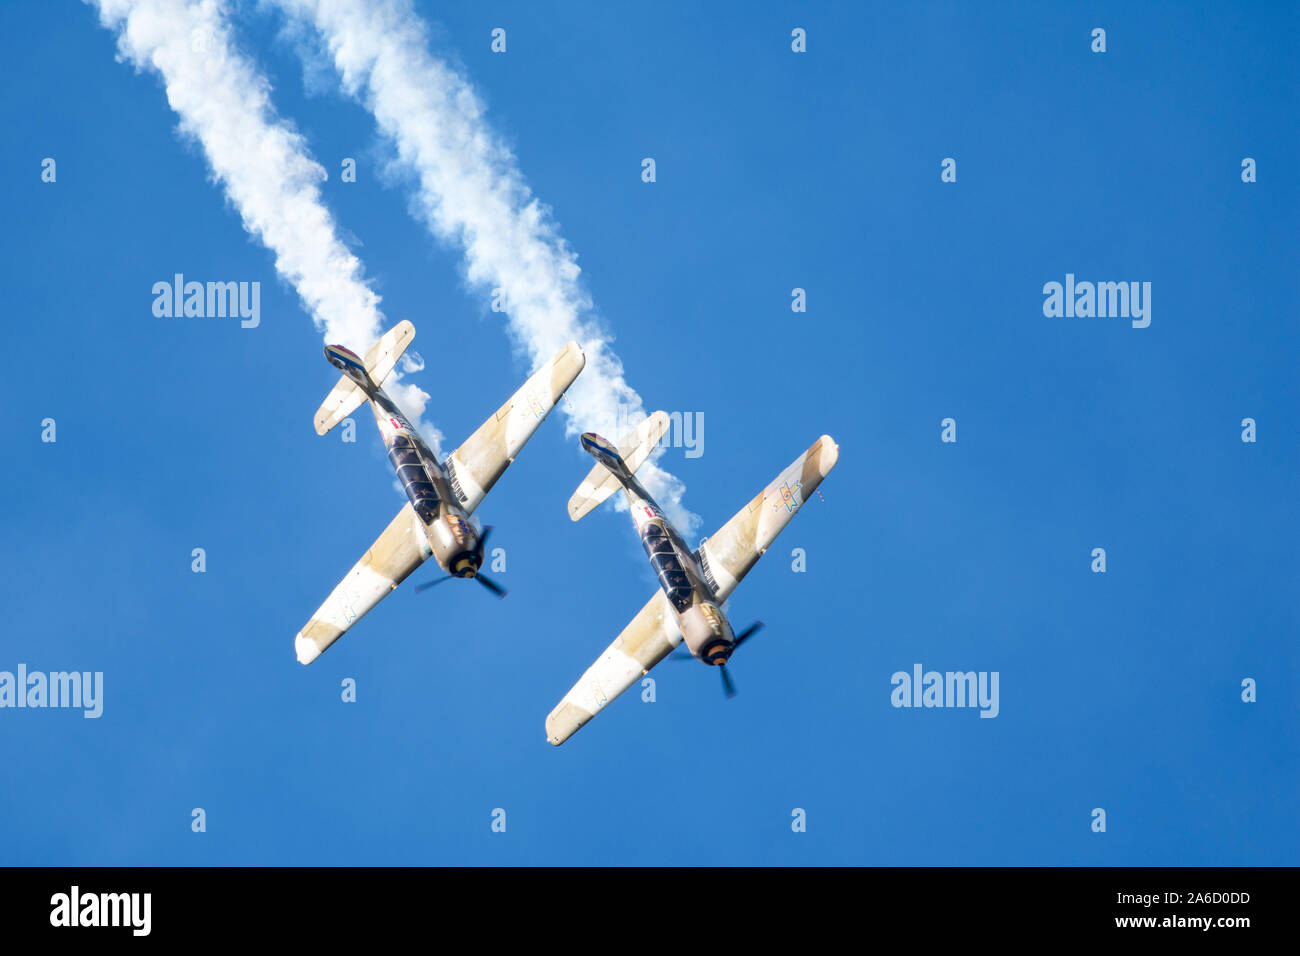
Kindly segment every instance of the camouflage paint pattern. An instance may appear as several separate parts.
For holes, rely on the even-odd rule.
[[[424,519],[410,500],[294,638],[298,661],[309,664],[431,556],[450,574],[470,578],[478,571],[476,550],[480,536],[468,519],[581,371],[586,360],[578,344],[571,342],[536,373],[442,464],[380,385],[410,343],[415,329],[405,321],[381,338],[367,353],[365,366],[374,386],[370,393],[344,375],[316,416],[317,431],[322,434],[343,418],[338,412],[353,399],[339,396],[345,383],[369,400],[386,449],[407,441],[418,450],[423,475],[436,491],[436,512],[426,508]]]
[[[780,473],[740,511],[695,551],[697,573],[706,581],[704,589],[713,602],[721,605],[838,462],[838,446],[825,434]],[[662,591],[656,593],[593,665],[584,674],[546,719],[547,739],[555,746],[562,744],[596,714],[672,651],[684,639],[678,616]],[[637,530],[648,520],[662,520],[671,535],[677,534],[660,515],[643,515]],[[692,606],[699,601],[698,590]],[[627,492],[631,504],[633,492]]]

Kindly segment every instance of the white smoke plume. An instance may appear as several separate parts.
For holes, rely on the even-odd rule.
[[[236,49],[220,0],[86,0],[98,7],[102,25],[117,32],[119,59],[161,76],[169,104],[178,116],[180,132],[200,145],[216,180],[242,219],[243,227],[273,253],[276,270],[293,286],[326,340],[363,353],[388,325],[379,309],[380,298],[365,282],[363,265],[340,239],[334,220],[321,199],[319,184],[327,178],[324,169],[311,158],[302,136],[277,115],[271,103],[269,81]],[[429,396],[394,372],[385,386],[435,447],[443,437],[421,419]]]
[[[437,239],[463,247],[468,283],[481,290],[502,288],[512,338],[527,351],[535,368],[572,339],[582,344],[588,362],[570,392],[568,433],[594,429],[616,442],[622,437],[616,429],[620,405],[629,419],[643,411],[641,397],[626,383],[621,362],[610,346],[608,335],[590,317],[592,304],[580,285],[575,254],[559,234],[547,208],[534,197],[518,169],[515,157],[486,123],[483,105],[468,81],[430,53],[425,27],[407,0],[275,0],[290,16],[315,28],[346,89],[372,113],[383,136],[394,144],[399,164],[414,173],[419,186],[413,207]],[[652,461],[643,465],[639,475],[683,533],[692,534],[700,521],[682,505],[683,484]]]

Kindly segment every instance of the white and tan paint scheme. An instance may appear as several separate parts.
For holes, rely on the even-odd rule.
[[[595,434],[582,435],[582,444],[599,462],[569,502],[569,513],[576,522],[619,487],[623,487],[634,522],[661,586],[546,719],[547,738],[554,745],[560,745],[685,640],[694,658],[720,668],[727,691],[733,692],[725,666],[732,652],[759,624],[736,637],[720,607],[836,464],[840,452],[831,437],[825,434],[781,472],[736,515],[692,553],[648,493],[634,478],[635,466],[644,461],[667,427],[667,415],[657,411],[634,433],[626,437],[617,449]]]
[[[571,342],[530,377],[519,390],[441,464],[381,385],[415,335],[411,322],[403,321],[372,346],[363,359],[341,346],[326,346],[326,358],[344,374],[315,415],[316,430],[322,436],[368,400],[390,458],[409,500],[295,637],[297,659],[308,665],[431,556],[450,576],[476,579],[498,593],[504,593],[480,573],[486,531],[479,532],[468,519],[582,370],[586,359],[578,344]]]

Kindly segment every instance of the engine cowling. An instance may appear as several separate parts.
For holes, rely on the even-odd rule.
[[[478,552],[478,537],[471,525],[462,518],[454,514],[448,514],[427,525],[428,539],[437,563],[453,576],[471,578],[477,574],[482,557]]]
[[[694,604],[679,615],[684,640],[692,655],[708,664],[715,665],[725,664],[735,643],[733,631],[725,615],[712,603],[702,602]]]

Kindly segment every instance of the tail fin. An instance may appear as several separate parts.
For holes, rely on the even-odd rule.
[[[605,469],[622,479],[631,477],[632,473],[615,447],[605,439],[595,433],[590,432],[580,435],[580,446],[594,457]]]
[[[411,342],[416,332],[410,320],[404,320],[384,334],[370,347],[363,360],[349,350],[340,346],[330,345],[325,348],[326,359],[344,373],[318,410],[314,418],[317,434],[324,435],[359,407],[368,398],[368,393],[381,386]]]
[[[657,411],[624,437],[617,448],[605,439],[593,433],[584,433],[579,442],[598,462],[577,489],[567,505],[572,521],[580,520],[602,503],[628,479],[632,477],[657,445],[669,427],[669,418],[665,412]]]
[[[374,392],[378,388],[372,380],[362,360],[354,353],[345,347],[337,345],[327,345],[324,350],[327,360],[367,394]]]

